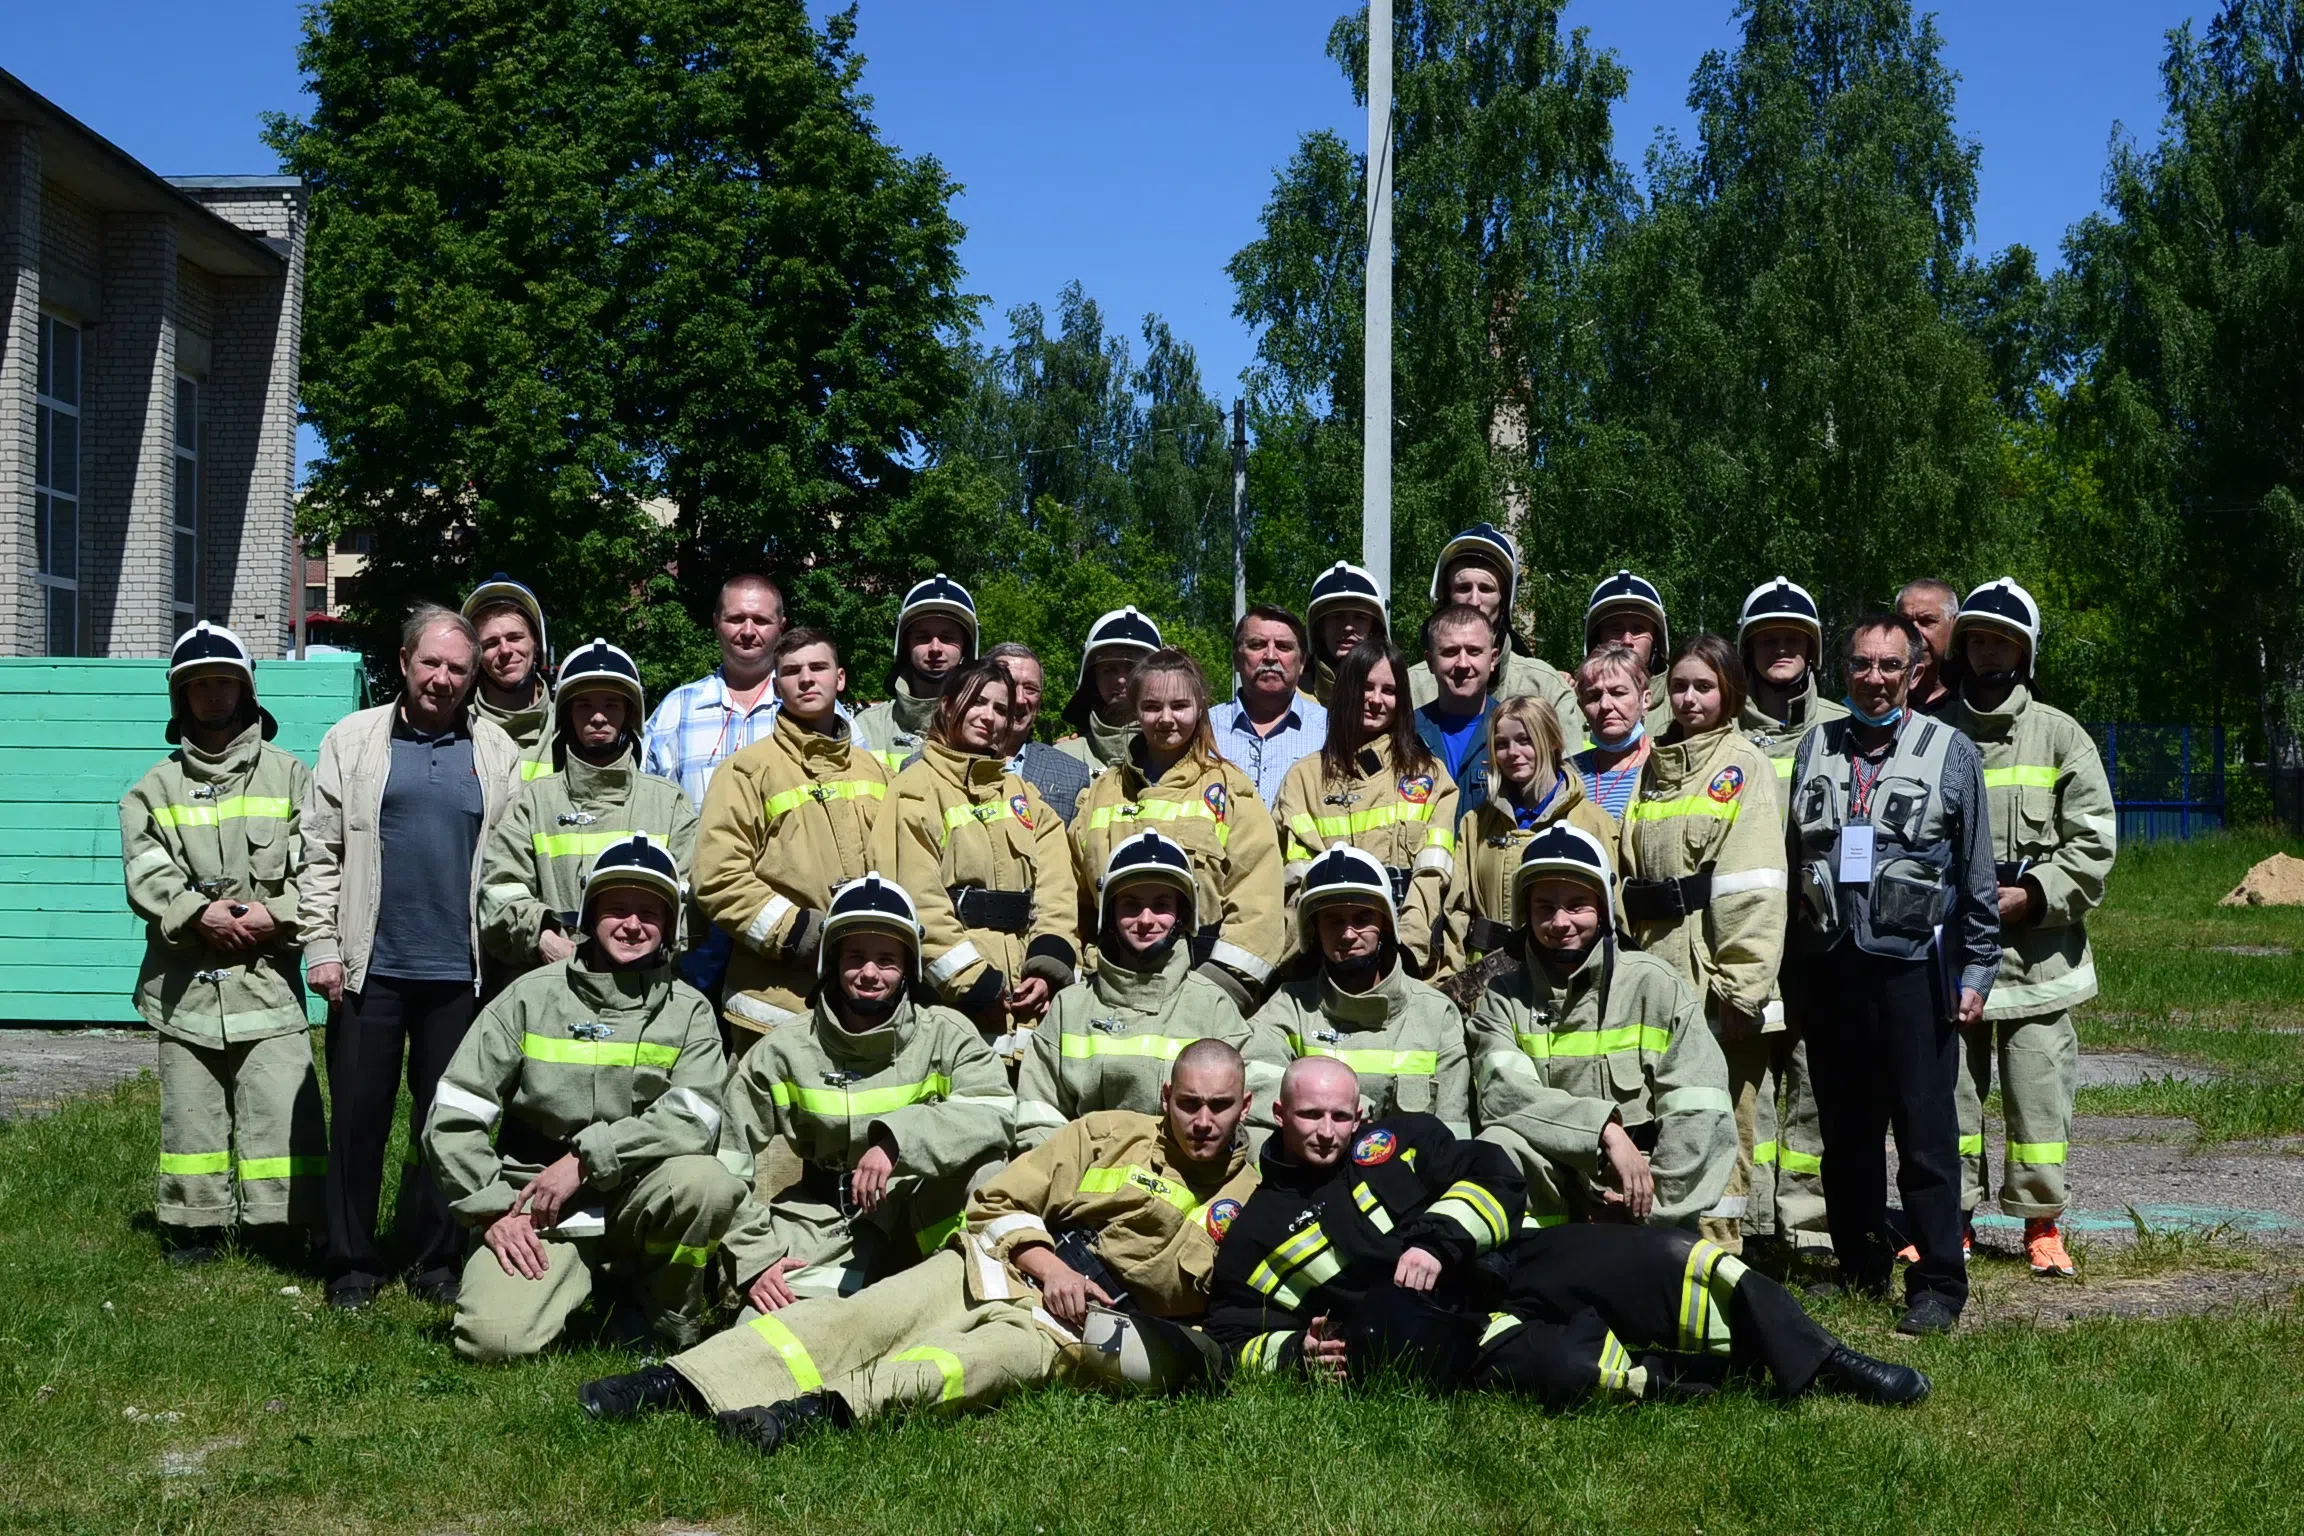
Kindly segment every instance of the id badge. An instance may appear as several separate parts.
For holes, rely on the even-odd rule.
[[[1846,885],[1869,885],[1873,875],[1875,852],[1875,827],[1866,823],[1845,825],[1842,830],[1838,875],[1839,882]]]

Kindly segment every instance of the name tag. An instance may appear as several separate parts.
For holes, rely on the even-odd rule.
[[[1842,828],[1838,878],[1841,883],[1852,885],[1869,885],[1873,875],[1875,855],[1875,828],[1867,823],[1846,825]]]

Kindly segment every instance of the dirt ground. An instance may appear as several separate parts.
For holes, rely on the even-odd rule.
[[[156,1039],[150,1032],[136,1029],[92,1029],[84,1030],[0,1029],[0,1121],[50,1112],[62,1098],[108,1090],[114,1083],[156,1069]]]

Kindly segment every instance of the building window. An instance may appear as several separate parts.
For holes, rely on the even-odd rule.
[[[324,584],[307,585],[305,589],[305,605],[308,614],[325,616],[327,608],[327,588]]]
[[[359,582],[358,576],[336,576],[334,584],[335,608],[340,610],[356,602]]]
[[[336,552],[341,555],[367,556],[373,552],[374,538],[372,533],[364,531],[351,531],[343,534],[337,539]]]
[[[75,325],[45,314],[39,320],[36,390],[36,443],[35,492],[37,580],[44,601],[47,654],[60,657],[78,655],[79,623],[77,567],[80,495],[78,482],[81,385],[81,332]]]
[[[172,598],[175,630],[180,633],[196,621],[200,598],[198,521],[199,503],[200,384],[195,379],[180,375],[176,381],[174,513],[173,519],[174,571]]]

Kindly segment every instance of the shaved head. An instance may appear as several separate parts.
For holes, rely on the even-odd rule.
[[[1239,1051],[1226,1041],[1211,1036],[1192,1041],[1179,1054],[1171,1068],[1171,1082],[1190,1075],[1211,1088],[1227,1082],[1240,1091],[1245,1092],[1245,1062]]]
[[[1172,1065],[1168,1083],[1161,1090],[1162,1109],[1171,1137],[1186,1162],[1210,1171],[1223,1166],[1232,1157],[1240,1126],[1248,1111],[1244,1061],[1239,1052],[1225,1041],[1205,1037],[1186,1046]]]
[[[1358,1094],[1358,1077],[1353,1070],[1334,1057],[1300,1057],[1287,1067],[1282,1078],[1280,1101],[1283,1106],[1304,1101],[1307,1095],[1328,1096],[1347,1094],[1356,1101]]]
[[[1327,1168],[1338,1164],[1362,1120],[1360,1084],[1356,1073],[1342,1062],[1330,1057],[1303,1057],[1290,1064],[1283,1077],[1276,1118],[1283,1151],[1290,1160],[1311,1168]]]

